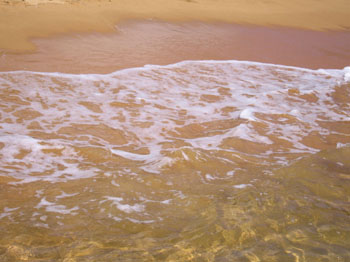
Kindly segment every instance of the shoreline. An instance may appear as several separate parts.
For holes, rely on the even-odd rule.
[[[30,39],[65,35],[72,33],[114,33],[116,25],[129,20],[144,20],[151,19],[164,22],[188,22],[195,21],[209,23],[218,22],[261,26],[295,28],[319,31],[350,31],[350,11],[347,0],[329,0],[321,1],[311,0],[307,1],[297,0],[292,3],[280,0],[273,0],[268,2],[239,0],[235,1],[219,0],[137,0],[130,1],[118,0],[105,0],[67,1],[29,0],[12,2],[0,0],[0,49],[13,52],[21,53],[35,50],[35,46]]]
[[[0,75],[4,74],[5,75],[9,74],[26,73],[34,75],[62,76],[74,77],[78,77],[81,75],[102,76],[106,76],[118,74],[123,74],[124,72],[144,70],[156,68],[165,68],[172,69],[172,68],[188,64],[202,64],[200,63],[209,64],[241,64],[245,65],[248,64],[252,66],[263,66],[274,67],[284,69],[296,70],[301,71],[307,73],[313,73],[317,72],[321,74],[325,74],[329,75],[333,73],[334,74],[341,72],[348,73],[350,69],[350,65],[343,68],[335,69],[330,68],[328,69],[321,68],[317,69],[313,69],[301,67],[284,65],[279,64],[267,63],[251,61],[239,60],[185,60],[182,61],[164,65],[148,64],[138,67],[126,68],[118,70],[108,73],[88,73],[84,74],[66,73],[58,72],[36,71],[23,70],[7,71],[0,71]],[[344,80],[345,83],[349,82],[348,80]]]
[[[342,69],[350,64],[350,32],[326,32],[278,27],[270,27],[224,23],[204,23],[200,22],[182,23],[174,23],[145,20],[135,20],[118,24],[118,32],[112,33],[97,33],[69,34],[44,38],[37,38],[32,41],[37,47],[36,51],[17,54],[4,52],[0,58],[0,71],[16,71],[20,70],[42,72],[55,72],[81,74],[98,73],[105,74],[128,68],[142,67],[147,64],[160,65],[167,65],[189,60],[235,60],[267,63],[313,69]]]

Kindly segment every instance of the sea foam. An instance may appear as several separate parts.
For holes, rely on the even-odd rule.
[[[3,98],[0,111],[1,122],[0,142],[1,172],[18,180],[14,183],[40,181],[62,181],[91,177],[104,172],[94,161],[112,161],[116,157],[135,162],[145,172],[157,173],[182,161],[193,162],[207,156],[205,152],[223,150],[230,153],[249,152],[239,140],[260,144],[259,150],[250,152],[266,158],[278,152],[301,153],[312,153],[318,150],[304,140],[311,133],[328,135],[331,131],[322,123],[326,121],[344,121],[348,113],[335,105],[332,95],[336,87],[349,82],[350,67],[340,70],[318,70],[242,61],[186,61],[165,66],[148,65],[141,68],[127,69],[104,75],[94,74],[73,75],[69,74],[20,71],[0,73],[0,94]],[[189,152],[168,146],[180,142],[189,148]]]

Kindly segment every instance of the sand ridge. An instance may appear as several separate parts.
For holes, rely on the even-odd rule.
[[[275,26],[282,26],[315,30],[348,30],[350,26],[350,3],[346,0],[296,0],[292,1],[276,0],[267,1],[261,0],[138,0],[52,0],[28,0],[20,1],[0,0],[0,49],[15,52],[31,51],[35,49],[34,44],[29,40],[33,38],[53,36],[59,34],[79,32],[117,32],[116,23],[131,19],[151,19],[163,21],[178,22],[190,21],[221,22]]]

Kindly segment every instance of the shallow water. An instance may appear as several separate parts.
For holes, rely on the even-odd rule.
[[[348,261],[350,257],[350,195],[348,190],[350,183],[350,70],[314,70],[257,63],[232,61],[190,61],[167,66],[148,66],[120,71],[107,75],[76,75],[17,71],[0,73],[1,118],[0,145],[0,261]]]

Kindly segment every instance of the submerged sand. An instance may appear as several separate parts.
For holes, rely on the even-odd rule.
[[[223,22],[243,24],[251,24],[267,26],[282,26],[323,31],[332,30],[346,30],[350,28],[350,5],[348,0],[296,0],[292,1],[278,0],[265,1],[251,0],[237,0],[233,1],[225,0],[135,0],[131,1],[123,0],[87,0],[83,1],[45,0],[28,0],[20,1],[0,0],[0,49],[20,52],[36,49],[31,38],[45,37],[59,34],[77,32],[116,32],[115,25],[122,21],[133,19],[149,19],[174,22],[196,21],[209,22]]]

